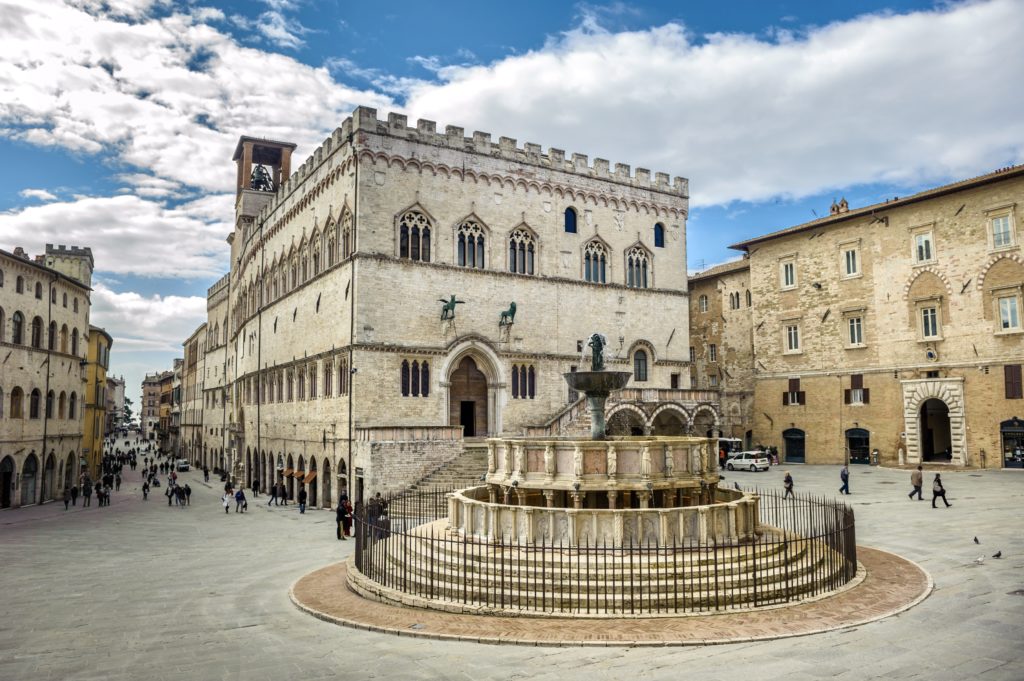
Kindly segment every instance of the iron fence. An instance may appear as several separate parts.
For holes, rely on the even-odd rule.
[[[756,491],[760,496],[760,520],[766,531],[755,541],[736,544],[677,540],[662,546],[641,545],[613,546],[598,542],[576,547],[566,544],[527,544],[500,536],[495,538],[463,537],[433,522],[447,517],[447,490],[402,494],[355,509],[355,567],[366,577],[387,588],[420,598],[492,609],[572,614],[641,614],[706,612],[795,602],[835,590],[853,579],[857,570],[855,524],[852,508],[839,501],[807,495],[784,498],[776,490]]]

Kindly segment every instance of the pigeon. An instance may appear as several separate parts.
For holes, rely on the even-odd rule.
[[[993,554],[992,558],[996,559],[1000,559],[1002,554],[1001,555],[1001,550],[1000,550]]]
[[[976,536],[973,539],[974,543],[976,544],[980,544],[980,542]]]
[[[982,556],[977,557],[974,561],[975,564],[980,565],[984,563],[985,558],[982,554]]]
[[[737,482],[734,481],[734,486],[735,490],[739,491],[741,489]]]

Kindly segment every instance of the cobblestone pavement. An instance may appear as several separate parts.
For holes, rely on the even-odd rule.
[[[1019,520],[1024,503],[1024,471],[952,472],[943,475],[953,508],[932,510],[929,503],[907,500],[909,472],[857,467],[852,470],[850,501],[857,514],[859,544],[895,552],[920,564],[935,579],[935,592],[917,607],[879,622],[808,637],[705,647],[611,649],[505,647],[401,637],[350,629],[322,622],[298,610],[287,598],[290,585],[304,574],[350,555],[353,543],[335,541],[333,512],[312,510],[301,516],[295,506],[266,508],[266,496],[251,501],[248,514],[223,513],[217,484],[204,486],[198,473],[183,474],[195,490],[190,509],[168,508],[162,496],[142,502],[138,476],[131,473],[111,507],[63,512],[63,503],[0,512],[0,569],[4,618],[0,626],[0,680],[9,681],[145,679],[149,681],[326,679],[353,676],[360,679],[589,679],[787,679],[975,679],[1017,681],[1024,679],[1024,596],[1010,594],[1024,589],[1024,545]],[[838,467],[791,466],[798,490],[833,495],[839,487]],[[762,474],[730,473],[728,483],[781,487],[783,467]],[[987,558],[1002,549],[1003,559]]]

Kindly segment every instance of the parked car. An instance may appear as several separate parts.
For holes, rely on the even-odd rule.
[[[767,453],[759,451],[749,451],[738,453],[727,460],[726,465],[727,470],[731,471],[736,470],[748,470],[753,472],[769,470],[770,464]]]
[[[180,472],[185,472],[190,470],[189,462],[185,459],[176,459],[176,470]]]

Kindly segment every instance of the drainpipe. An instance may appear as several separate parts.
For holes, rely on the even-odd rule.
[[[354,489],[355,471],[353,467],[353,429],[354,378],[356,371],[354,364],[354,344],[356,283],[355,278],[356,260],[355,256],[357,236],[359,232],[358,225],[359,208],[358,175],[359,161],[357,149],[354,144],[355,136],[354,132],[349,135],[349,142],[354,161],[353,220],[351,236],[352,246],[349,256],[350,260],[350,333],[348,375],[348,462],[347,470],[348,476],[348,495],[351,503],[355,503]]]

